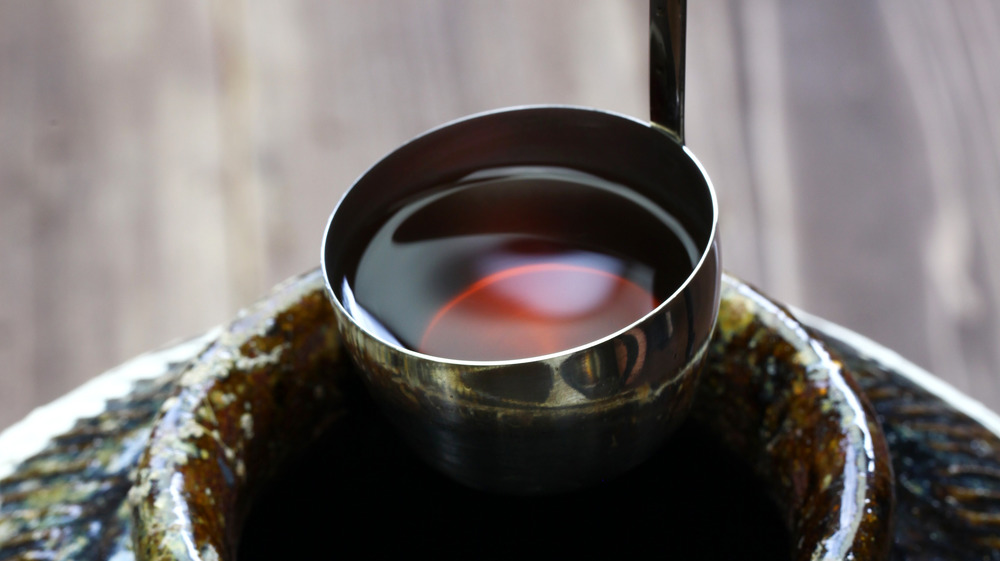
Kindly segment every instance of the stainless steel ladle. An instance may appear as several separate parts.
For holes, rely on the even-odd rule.
[[[693,154],[683,146],[684,0],[651,3],[651,108],[654,124],[617,114],[587,108],[556,106],[510,108],[460,119],[417,137],[374,164],[346,193],[328,221],[322,256],[323,269],[342,339],[365,378],[369,390],[414,449],[432,465],[467,485],[495,491],[524,494],[569,491],[621,473],[647,458],[687,414],[718,311],[721,268],[717,238],[718,206],[710,180]],[[577,169],[611,180],[671,218],[692,239],[693,271],[658,307],[629,325],[584,345],[551,354],[504,361],[457,360],[424,354],[381,336],[351,316],[343,290],[359,252],[371,239],[374,226],[405,202],[481,169],[539,165]],[[407,283],[405,268],[392,277]]]

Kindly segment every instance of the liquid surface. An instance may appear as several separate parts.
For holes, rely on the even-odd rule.
[[[519,359],[554,353],[583,345],[621,330],[650,312],[677,289],[690,273],[699,252],[674,219],[648,201],[617,184],[578,171],[548,167],[488,169],[433,190],[419,199],[408,201],[386,217],[341,280],[340,299],[357,322],[384,340],[430,355],[453,359],[485,361]]]

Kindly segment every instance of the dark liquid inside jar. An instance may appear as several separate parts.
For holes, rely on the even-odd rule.
[[[358,323],[385,340],[422,353],[449,359],[484,361],[522,359],[564,351],[611,335],[646,315],[674,293],[690,275],[700,252],[678,221],[650,201],[623,186],[588,173],[559,167],[512,167],[479,171],[458,181],[432,189],[386,212],[366,246],[359,249],[336,289],[347,310]]]

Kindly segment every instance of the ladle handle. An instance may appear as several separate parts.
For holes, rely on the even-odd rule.
[[[686,13],[687,0],[650,0],[650,118],[653,123],[662,127],[675,136],[680,143],[684,144],[684,104],[685,70]]]

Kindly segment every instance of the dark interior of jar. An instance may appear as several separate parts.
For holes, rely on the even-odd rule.
[[[425,555],[455,559],[569,557],[630,559],[654,556],[674,559],[779,561],[789,559],[790,541],[779,514],[760,483],[740,460],[723,450],[689,421],[654,457],[626,475],[582,492],[544,497],[519,497],[492,495],[465,488],[424,465],[404,444],[367,399],[356,411],[277,476],[259,496],[244,527],[238,558],[242,561],[262,559],[332,559],[352,550],[373,558]]]

